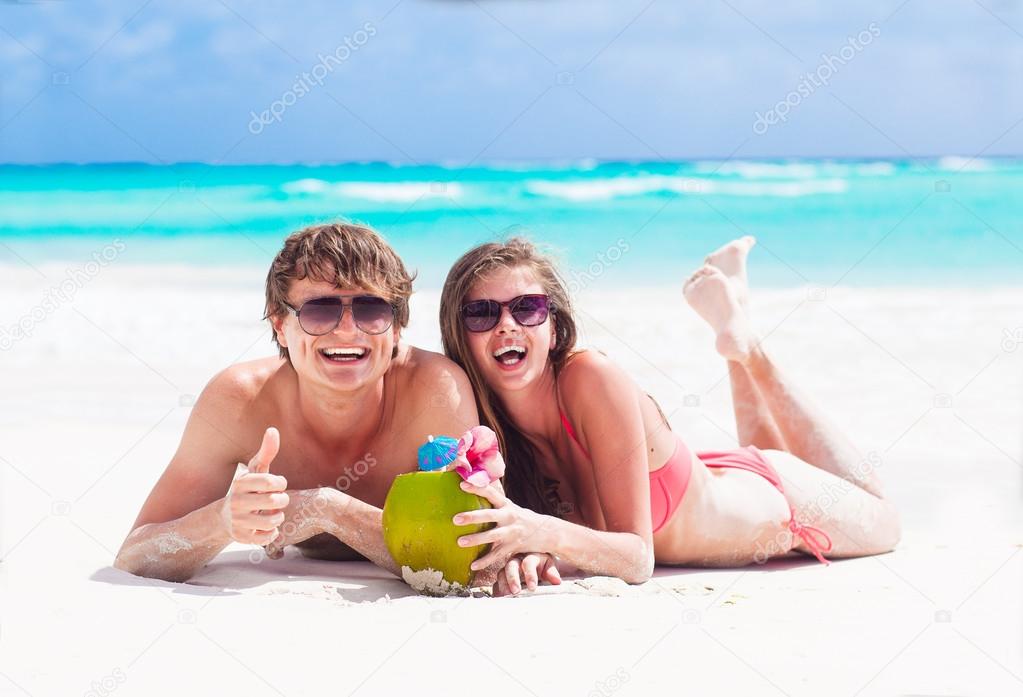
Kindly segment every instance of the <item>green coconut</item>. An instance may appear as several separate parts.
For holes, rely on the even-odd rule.
[[[455,472],[425,472],[421,471],[398,476],[390,489],[383,510],[383,529],[385,542],[390,553],[399,567],[414,572],[434,571],[439,573],[448,584],[465,589],[469,587],[472,577],[471,563],[486,553],[489,546],[461,547],[456,543],[459,537],[483,531],[493,527],[491,523],[462,526],[453,525],[452,518],[462,512],[491,508],[488,500],[460,489],[461,476]]]

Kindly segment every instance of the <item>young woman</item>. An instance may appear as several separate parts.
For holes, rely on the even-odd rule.
[[[893,504],[883,497],[874,467],[796,391],[757,342],[747,315],[746,257],[756,240],[748,236],[715,251],[684,285],[684,298],[717,333],[716,347],[728,364],[741,449],[695,453],[670,427],[657,405],[612,360],[597,352],[576,350],[576,326],[571,301],[553,262],[524,239],[485,244],[466,253],[450,271],[442,295],[440,315],[445,352],[467,372],[476,393],[481,422],[498,433],[508,467],[504,488],[461,486],[490,500],[493,509],[458,514],[455,524],[495,523],[493,529],[460,538],[463,545],[492,544],[491,551],[473,566],[478,569],[501,564],[497,591],[515,593],[544,579],[558,583],[557,563],[566,563],[590,574],[615,576],[633,584],[649,580],[654,564],[739,567],[797,550],[824,559],[890,552],[900,538],[899,518]]]

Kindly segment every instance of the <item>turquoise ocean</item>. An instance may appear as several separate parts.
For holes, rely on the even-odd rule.
[[[908,160],[793,160],[650,162],[496,163],[463,167],[456,165],[406,166],[383,163],[242,166],[113,164],[86,165],[0,166],[0,264],[82,263],[116,239],[125,245],[117,264],[266,267],[286,233],[309,224],[341,218],[366,223],[381,231],[420,275],[420,287],[438,287],[454,258],[474,244],[519,233],[549,245],[559,254],[566,274],[586,283],[645,285],[678,284],[706,253],[732,238],[753,233],[761,242],[753,264],[754,282],[767,285],[1019,285],[1023,277],[1023,159],[944,157]]]

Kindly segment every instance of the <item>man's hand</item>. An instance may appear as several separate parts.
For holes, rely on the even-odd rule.
[[[284,521],[279,526],[280,535],[264,548],[269,559],[278,559],[283,557],[286,546],[294,545],[327,531],[335,513],[335,508],[340,505],[345,494],[334,489],[323,487],[315,489],[289,491],[290,503],[283,511]]]
[[[270,464],[278,453],[280,446],[280,435],[276,428],[271,427],[265,432],[260,449],[248,464],[248,472],[234,480],[224,501],[222,517],[232,540],[245,544],[268,545],[280,536],[279,526],[285,521],[284,509],[288,506],[290,498],[286,492],[287,478],[269,473]]]
[[[549,554],[530,553],[523,555],[517,555],[508,560],[505,566],[499,573],[493,587],[493,593],[495,597],[511,595],[516,595],[522,591],[522,582],[525,581],[526,588],[534,592],[541,582],[545,581],[553,585],[560,585],[562,580],[556,565],[556,560]]]

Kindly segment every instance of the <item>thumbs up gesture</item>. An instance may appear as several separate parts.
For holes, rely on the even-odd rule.
[[[232,540],[243,544],[268,545],[280,535],[279,527],[285,520],[284,510],[289,504],[286,477],[270,474],[270,464],[279,452],[280,444],[280,434],[276,428],[271,427],[266,430],[259,450],[248,463],[248,472],[234,480],[224,501],[223,517]]]

